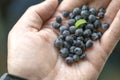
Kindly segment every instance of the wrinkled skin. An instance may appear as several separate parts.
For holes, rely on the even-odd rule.
[[[8,72],[14,75],[15,75],[32,80],[96,80],[98,77],[105,63],[111,52],[119,40],[120,36],[120,29],[119,25],[120,19],[120,13],[119,8],[120,10],[120,1],[118,0],[73,0],[63,0],[63,1],[58,7],[57,0],[48,0],[40,4],[30,7],[15,25],[11,31],[10,32],[8,38]],[[94,42],[94,44],[92,48],[87,49],[86,53],[88,57],[84,60],[83,60],[78,63],[71,66],[66,65],[63,59],[59,56],[59,52],[58,51],[54,46],[54,41],[57,37],[57,33],[59,33],[60,32],[54,30],[51,25],[51,23],[55,20],[55,16],[57,15],[61,15],[62,10],[66,10],[70,11],[74,8],[83,5],[81,4],[86,4],[91,7],[96,7],[98,10],[101,6],[107,9],[104,20],[102,20],[111,24],[110,27],[104,34],[100,40]]]

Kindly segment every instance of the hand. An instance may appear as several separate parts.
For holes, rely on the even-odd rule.
[[[32,80],[96,80],[98,77],[106,61],[114,47],[116,45],[120,38],[120,28],[119,24],[120,20],[120,1],[116,0],[68,0],[64,0],[58,8],[57,0],[46,0],[46,1],[40,4],[30,7],[16,24],[10,32],[9,34],[8,41],[8,72],[14,75],[15,75]],[[84,60],[79,62],[79,63],[72,66],[68,66],[62,59],[59,55],[58,51],[57,50],[54,46],[54,41],[57,37],[57,35],[51,25],[51,24],[55,19],[55,15],[60,15],[63,10],[67,10],[70,11],[74,8],[83,5],[81,4],[86,4],[90,6],[90,7],[94,7],[98,8],[103,7],[107,9],[107,11],[105,15],[105,19],[103,21],[107,22],[111,24],[110,28],[106,31],[100,40],[94,42],[94,46],[86,51],[88,57]]]

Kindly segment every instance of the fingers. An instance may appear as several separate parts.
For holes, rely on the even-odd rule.
[[[21,18],[16,25],[18,28],[18,26],[22,27],[23,26],[27,28],[27,29],[32,28],[40,30],[41,27],[43,23],[44,22],[50,18],[54,13],[56,9],[58,4],[58,0],[47,0],[45,1],[40,4],[35,5],[30,7]]]
[[[109,29],[105,32],[101,40],[101,44],[103,48],[103,50],[104,48],[106,52],[109,53],[110,53],[117,43],[119,41],[120,37],[120,8],[119,11],[114,19],[114,20],[111,25]]]
[[[95,7],[96,9],[103,8],[107,8],[109,4],[111,1],[112,0],[94,0],[93,2],[88,5],[91,7]]]
[[[103,21],[106,21],[111,24],[115,16],[120,8],[120,0],[112,0],[109,5],[106,12],[105,17]]]

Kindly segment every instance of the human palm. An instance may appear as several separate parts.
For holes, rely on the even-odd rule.
[[[75,0],[74,2],[71,0],[64,0],[58,8],[57,5],[57,0],[49,0],[47,1],[46,1],[41,4],[39,4],[28,9],[26,12],[13,28],[10,33],[9,35],[8,42],[8,72],[14,75],[16,75],[24,77],[31,80],[96,80],[98,77],[102,68],[103,67],[106,60],[109,56],[116,43],[118,42],[120,35],[119,29],[120,31],[120,29],[118,25],[114,25],[119,23],[120,13],[120,11],[115,19],[115,16],[120,8],[120,1],[114,0]],[[66,10],[70,11],[74,8],[83,5],[81,4],[86,4],[91,7],[96,7],[97,9],[101,7],[103,7],[107,9],[107,10],[104,21],[105,21],[111,24],[110,28],[106,31],[100,40],[95,41],[93,47],[87,49],[85,53],[87,54],[87,55],[86,59],[82,60],[76,64],[75,64],[71,66],[67,65],[64,61],[59,55],[59,54],[58,50],[54,47],[54,41],[57,37],[57,33],[59,33],[59,31],[54,30],[51,25],[51,23],[55,20],[55,16],[57,15],[61,15],[62,10]]]

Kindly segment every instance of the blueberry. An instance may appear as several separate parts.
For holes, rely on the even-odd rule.
[[[73,55],[73,60],[76,62],[80,60],[80,57],[77,55]]]
[[[64,36],[60,34],[58,37],[58,39],[60,39],[64,40],[65,37]]]
[[[62,34],[65,38],[67,36],[71,34],[70,33],[68,30],[64,30]]]
[[[103,8],[101,8],[97,11],[105,13],[107,11]]]
[[[97,11],[95,8],[90,8],[89,11],[91,14],[96,15]]]
[[[71,34],[75,33],[76,29],[75,26],[71,26],[70,28],[69,26],[69,30]]]
[[[73,13],[73,14],[77,15],[81,12],[80,8],[74,8]]]
[[[85,48],[85,45],[82,40],[81,43],[80,47],[83,51],[87,48]]]
[[[75,55],[71,53],[67,56],[72,57]]]
[[[66,48],[70,48],[71,47],[70,43],[69,43],[65,41],[64,40],[63,47]]]
[[[83,35],[83,29],[77,29],[75,32],[76,37],[77,36],[79,36]]]
[[[83,33],[84,37],[89,37],[92,33],[90,29],[86,29]]]
[[[82,59],[86,58],[86,54],[84,52],[80,57],[80,59]]]
[[[73,53],[74,53],[74,49],[77,48],[75,46],[71,46],[70,48],[70,52]]]
[[[74,17],[76,18],[75,19],[76,21],[83,18],[82,16],[78,15]]]
[[[61,23],[62,22],[62,18],[60,16],[56,16],[56,22]]]
[[[68,64],[72,64],[74,62],[72,57],[67,57],[65,60],[66,63]]]
[[[84,38],[84,43],[85,43],[89,40],[91,39],[89,37],[85,37],[87,38]]]
[[[107,30],[109,28],[109,24],[107,23],[102,23],[102,29]]]
[[[96,20],[94,23],[94,28],[97,29],[101,26],[101,21],[100,20]]]
[[[75,14],[71,13],[69,15],[70,20],[71,18],[72,20],[75,16]]]
[[[86,19],[87,19],[89,15],[89,11],[87,10],[82,10],[81,12],[81,16]]]
[[[78,39],[76,40],[80,40],[83,41],[85,39],[81,36],[80,36],[76,38]]]
[[[74,39],[73,38],[73,37],[69,35],[67,36],[66,36],[65,40],[68,42],[72,43]]]
[[[76,40],[76,45],[78,48],[81,44],[81,40]]]
[[[68,19],[68,24],[69,26],[73,26],[75,23],[76,22],[75,19],[70,19],[69,21]]]
[[[84,10],[88,10],[89,9],[87,5],[83,5],[81,9]]]
[[[69,52],[67,48],[61,48],[60,51],[60,55],[63,57],[67,57],[69,54]]]
[[[76,46],[77,42],[77,40],[73,40],[73,44],[72,45]]]
[[[99,39],[101,38],[103,34],[101,33],[103,32],[97,32]]]
[[[82,49],[78,47],[77,46],[74,50],[74,53],[78,54],[76,55],[81,55],[82,53]]]
[[[56,39],[54,43],[55,47],[61,48],[63,45],[63,41],[60,39]]]
[[[68,17],[69,16],[69,12],[65,10],[62,12],[62,16],[64,17]]]
[[[90,23],[88,23],[85,27],[86,29],[90,29],[93,30],[94,29],[94,25]]]
[[[104,12],[100,12],[99,11],[98,16],[100,19],[103,18],[104,18],[104,14],[106,14]]]
[[[92,13],[91,16],[90,14],[88,18],[89,22],[93,23],[96,19],[96,15],[95,17]]]
[[[99,37],[97,33],[93,33],[91,36],[92,41],[93,40],[95,40],[99,39]]]
[[[61,33],[66,30],[68,30],[68,27],[64,26],[61,26],[59,29]]]
[[[88,40],[85,45],[86,45],[86,48],[92,47],[93,45],[93,44],[92,40]]]
[[[59,29],[60,25],[59,23],[55,22],[53,23],[52,24],[53,28],[58,29]]]

